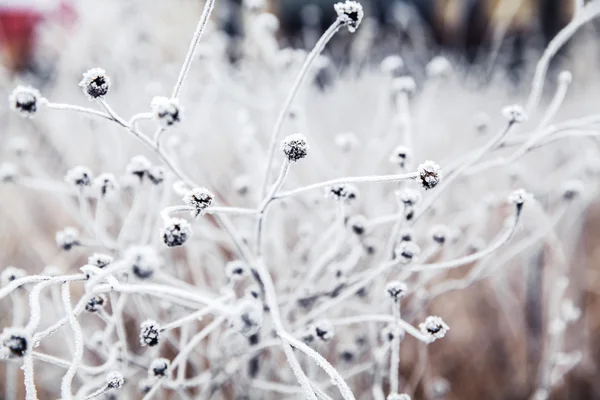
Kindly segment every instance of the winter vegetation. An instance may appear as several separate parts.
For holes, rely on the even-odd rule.
[[[43,43],[66,43],[58,52],[41,53],[57,66],[50,77],[2,74],[1,88],[9,102],[0,111],[5,126],[0,136],[0,379],[3,399],[368,399],[383,400],[500,398],[504,399],[599,398],[600,389],[594,379],[600,361],[598,308],[591,302],[600,295],[597,269],[592,269],[600,169],[597,54],[594,33],[585,29],[600,13],[600,1],[576,2],[572,20],[545,48],[529,47],[519,83],[510,82],[504,63],[509,56],[504,34],[494,35],[494,54],[471,65],[456,55],[435,53],[426,44],[377,43],[377,27],[361,4],[348,0],[334,4],[330,28],[305,35],[315,38],[306,50],[292,48],[277,36],[278,20],[260,1],[244,1],[244,37],[231,38],[213,22],[221,7],[218,0],[172,7],[165,2],[103,2],[102,8],[83,1],[78,10],[81,19],[68,41],[49,25],[39,34]],[[405,36],[426,38],[422,25],[407,22]]]

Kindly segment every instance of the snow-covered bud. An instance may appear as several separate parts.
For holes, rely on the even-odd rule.
[[[298,133],[287,136],[282,142],[281,145],[281,149],[285,155],[288,160],[292,162],[296,162],[306,157],[308,153],[309,147],[306,137],[303,135]]]
[[[392,164],[397,165],[402,168],[404,168],[406,162],[410,159],[412,154],[410,149],[407,146],[399,145],[394,149],[389,158],[389,160]]]
[[[346,26],[350,32],[355,32],[362,20],[364,15],[363,7],[356,1],[347,0],[344,2],[339,2],[334,4],[334,8],[338,16],[338,20],[339,20]]]
[[[335,332],[333,324],[327,320],[321,320],[316,322],[311,325],[311,330],[316,338],[320,339],[321,341],[326,342],[330,341],[335,336]]]
[[[571,299],[565,299],[561,304],[561,316],[564,321],[569,323],[577,321],[581,317],[582,313],[581,309],[576,306]]]
[[[164,181],[165,169],[164,167],[160,166],[152,166],[147,172],[148,179],[155,185],[159,185],[160,184]]]
[[[360,143],[359,139],[354,133],[350,132],[343,132],[337,134],[334,138],[335,144],[344,152],[348,152],[357,147]]]
[[[434,377],[432,385],[432,394],[434,398],[441,398],[449,394],[451,389],[450,382],[446,379],[442,377]]]
[[[92,182],[93,175],[90,169],[84,166],[77,166],[67,171],[64,179],[68,184],[80,187],[90,186]]]
[[[584,189],[584,185],[582,181],[576,180],[570,180],[563,183],[561,187],[562,197],[566,200],[572,200],[579,196],[583,193]]]
[[[92,255],[88,257],[88,264],[93,265],[99,268],[103,268],[110,264],[114,261],[113,257],[107,254],[101,253],[93,253]]]
[[[528,118],[527,114],[523,108],[519,105],[511,105],[503,108],[502,113],[509,121],[509,123],[521,123],[525,122]]]
[[[483,112],[478,112],[474,117],[473,123],[476,130],[479,134],[484,134],[488,131],[490,124],[490,119],[489,115]]]
[[[15,164],[8,162],[3,162],[0,166],[0,182],[14,182],[18,176],[19,174],[18,168]]]
[[[402,76],[393,79],[391,86],[393,93],[405,93],[412,96],[416,91],[416,84],[413,78],[409,76]]]
[[[58,247],[68,251],[73,247],[80,244],[79,235],[79,231],[72,227],[67,227],[62,230],[57,232],[55,236],[56,242]]]
[[[137,176],[140,180],[148,173],[152,166],[150,162],[146,157],[141,155],[137,155],[132,158],[126,167],[126,173]]]
[[[113,193],[118,189],[118,184],[116,179],[114,175],[110,173],[102,173],[93,180],[93,187],[96,192],[100,194],[101,197],[104,197]]]
[[[573,77],[571,72],[566,70],[559,73],[558,78],[559,83],[566,85],[570,84],[572,81]]]
[[[159,269],[161,262],[161,260],[159,256],[153,248],[149,246],[133,246],[128,249],[125,254],[125,259],[129,264],[134,275],[141,279],[146,279],[151,277],[155,271]]]
[[[403,393],[403,394],[394,393],[390,393],[387,397],[387,399],[385,400],[411,400],[411,397],[407,394]]]
[[[377,253],[378,250],[380,246],[377,240],[372,238],[367,238],[362,241],[363,248],[365,252],[368,256],[372,256]]]
[[[202,214],[205,209],[212,205],[214,198],[214,194],[207,189],[203,187],[198,187],[200,188],[195,188],[188,192],[183,198],[183,202],[195,209],[191,212],[193,217],[197,217]]]
[[[266,6],[266,4],[265,0],[243,0],[243,4],[244,8],[253,13],[258,13],[264,10]]]
[[[533,199],[533,195],[529,193],[523,189],[518,189],[514,191],[508,196],[508,201],[510,204],[514,204],[517,208],[517,212],[519,213],[520,212],[522,208],[524,203]]]
[[[181,109],[178,100],[160,96],[152,98],[151,107],[153,116],[157,122],[165,128],[172,126],[180,122],[181,116]]]
[[[452,69],[452,65],[445,57],[441,56],[436,56],[427,64],[426,68],[426,72],[429,78],[437,78],[444,77],[448,75]]]
[[[179,218],[171,218],[165,222],[165,225],[161,233],[162,241],[169,247],[174,247],[183,245],[192,234],[191,226],[187,220]]]
[[[239,175],[241,176],[237,176],[233,179],[232,186],[235,191],[238,195],[243,196],[247,195],[250,189],[251,182],[247,175]]]
[[[8,266],[4,268],[0,276],[0,285],[3,287],[9,285],[13,281],[24,277],[27,275],[25,270],[12,266]]]
[[[124,385],[125,381],[123,374],[117,371],[112,371],[107,374],[106,379],[105,381],[108,388],[113,389],[119,389]]]
[[[150,365],[148,372],[150,376],[154,376],[155,377],[160,378],[168,376],[170,367],[170,360],[163,358],[159,358],[153,360]]]
[[[97,294],[99,295],[92,296],[87,302],[85,306],[85,310],[89,312],[97,312],[99,309],[104,307],[106,301],[106,297],[101,294]]]
[[[420,247],[415,243],[411,241],[403,241],[396,247],[394,252],[395,256],[401,263],[406,264],[416,261],[421,251]]]
[[[396,301],[402,298],[406,295],[408,289],[407,285],[403,282],[397,281],[391,281],[386,284],[385,290],[386,294]]]
[[[450,235],[450,231],[448,227],[444,225],[436,225],[431,228],[429,233],[432,240],[436,243],[443,245],[449,237]]]
[[[82,79],[79,84],[83,91],[90,101],[96,99],[102,99],[109,91],[111,84],[111,80],[106,74],[105,70],[100,68],[92,68],[84,73]]]
[[[225,273],[227,277],[230,281],[241,281],[249,274],[249,270],[245,262],[241,260],[235,260],[227,263],[225,269]]]
[[[398,199],[406,206],[413,206],[417,204],[421,199],[421,193],[414,189],[409,188],[405,188],[396,192]]]
[[[326,197],[330,197],[348,203],[352,202],[358,198],[358,188],[351,184],[337,184],[339,185],[334,185],[326,189]]]
[[[17,86],[12,92],[9,97],[10,109],[16,111],[23,117],[33,118],[38,109],[40,103],[41,95],[39,91],[30,86]]]
[[[448,325],[438,316],[428,316],[423,323],[419,324],[419,329],[424,335],[429,337],[432,341],[443,338],[449,329]]]
[[[432,161],[428,160],[418,166],[418,172],[421,183],[425,190],[428,190],[433,188],[439,183],[442,178],[442,173],[440,169],[439,165]]]
[[[152,347],[157,345],[160,340],[160,325],[157,321],[151,320],[147,320],[142,322],[140,326],[140,332],[139,337],[141,346],[148,346]]]
[[[23,329],[11,327],[5,328],[0,336],[0,356],[3,352],[9,358],[19,358],[25,355],[29,348],[29,338],[26,331]]]
[[[393,76],[397,75],[401,70],[404,66],[404,61],[400,56],[396,55],[390,55],[381,60],[380,67],[381,71],[388,75]]]
[[[401,241],[406,242],[413,241],[414,239],[415,233],[414,229],[408,227],[404,227],[399,233],[398,236],[400,240]]]
[[[153,386],[154,386],[155,380],[156,379],[148,378],[143,378],[145,379],[141,379],[138,383],[138,389],[140,393],[145,395],[145,394],[149,393]]]
[[[261,302],[258,301],[251,298],[247,298],[238,302],[238,303],[235,307],[235,311],[232,316],[230,322],[232,328],[238,332],[245,336],[250,336],[258,332],[262,326],[264,309]]]
[[[368,224],[367,218],[362,215],[355,215],[350,217],[349,217],[346,223],[347,227],[355,234],[360,236],[365,234],[367,230]]]

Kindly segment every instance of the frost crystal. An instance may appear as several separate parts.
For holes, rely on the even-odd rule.
[[[305,135],[299,134],[288,135],[281,143],[281,148],[288,160],[292,162],[296,162],[303,158],[307,156],[309,148]]]
[[[214,200],[214,195],[207,189],[203,187],[193,189],[183,197],[183,202],[194,208],[192,212],[192,216],[197,217],[202,214],[202,212],[212,204]]]
[[[142,322],[140,326],[140,342],[141,346],[149,346],[151,347],[155,346],[159,343],[160,335],[160,327],[159,323],[153,320],[147,320]]]
[[[439,165],[432,161],[428,160],[418,166],[418,171],[422,186],[427,190],[434,188],[439,182],[442,178],[442,174]]]

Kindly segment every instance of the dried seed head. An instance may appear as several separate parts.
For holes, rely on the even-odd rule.
[[[96,177],[93,181],[93,187],[96,192],[102,197],[104,197],[114,193],[119,187],[116,179],[114,175],[109,173],[103,173]]]
[[[104,307],[106,301],[106,297],[104,295],[100,294],[98,295],[92,296],[87,302],[85,306],[85,310],[89,312],[96,312],[100,309]]]
[[[523,108],[519,105],[511,105],[503,108],[502,113],[509,121],[509,123],[521,123],[526,122],[528,118],[527,114]]]
[[[160,268],[161,260],[159,256],[153,248],[149,246],[133,246],[128,249],[125,254],[125,259],[129,264],[134,275],[141,279],[149,279],[154,273],[154,272]]]
[[[566,200],[572,200],[581,195],[584,191],[584,185],[582,181],[578,180],[570,180],[563,183],[561,187],[562,197]]]
[[[372,238],[367,238],[362,241],[362,244],[365,252],[368,256],[372,256],[376,254],[379,248],[379,244],[377,240]]]
[[[333,324],[327,320],[321,320],[312,324],[310,328],[315,337],[319,339],[324,342],[328,342],[335,336],[335,332]]]
[[[214,194],[207,189],[203,187],[198,187],[200,188],[195,188],[188,192],[183,198],[183,202],[195,209],[191,212],[193,217],[197,217],[202,214],[205,209],[212,205],[214,198]]]
[[[227,263],[225,268],[225,272],[227,277],[230,281],[240,281],[244,279],[249,274],[249,270],[245,262],[241,260],[235,260]]]
[[[17,86],[12,92],[9,97],[9,103],[11,110],[17,111],[21,117],[33,118],[38,109],[38,107],[42,98],[39,91],[30,86]]]
[[[390,76],[395,76],[399,74],[404,66],[404,61],[400,56],[396,55],[390,55],[381,60],[380,67],[381,71]]]
[[[80,244],[79,235],[79,231],[72,227],[67,227],[62,230],[57,232],[55,236],[56,242],[58,247],[68,251],[73,247]]]
[[[298,133],[287,136],[282,142],[281,145],[281,149],[289,161],[296,162],[303,158],[307,156],[309,148],[306,138],[304,135]]]
[[[452,69],[452,65],[445,57],[441,56],[436,56],[426,65],[426,70],[428,77],[433,78],[437,78],[446,77],[450,73]]]
[[[107,254],[101,253],[93,253],[92,255],[88,257],[88,264],[93,265],[99,268],[103,268],[110,264],[114,261],[113,257]]]
[[[368,226],[368,222],[367,218],[363,215],[355,215],[347,218],[346,226],[355,234],[360,236],[366,234]]]
[[[163,358],[159,358],[153,360],[150,365],[148,372],[150,376],[153,376],[159,378],[167,377],[169,373],[170,365],[170,360]]]
[[[391,281],[387,283],[385,290],[387,295],[391,297],[395,301],[403,298],[406,294],[408,289],[407,285],[403,282],[397,281]]]
[[[398,198],[404,205],[409,206],[413,206],[417,204],[421,199],[421,193],[416,190],[410,188],[406,188],[395,192]]]
[[[140,326],[140,333],[139,337],[141,346],[148,346],[152,347],[157,345],[160,340],[160,325],[157,321],[151,320],[147,320],[142,322]]]
[[[385,400],[411,400],[411,397],[407,394],[390,393],[387,397],[387,399]]]
[[[151,378],[143,378],[145,379],[141,379],[138,383],[138,389],[141,394],[147,394],[152,388],[154,386],[155,380]]]
[[[235,307],[235,311],[230,320],[231,327],[236,331],[247,337],[252,335],[258,332],[262,326],[264,310],[262,304],[258,301],[250,297],[239,301]]]
[[[15,164],[8,162],[3,162],[0,166],[0,182],[14,182],[17,178],[19,174],[18,168]]]
[[[429,337],[432,341],[443,338],[449,329],[448,325],[438,316],[428,316],[423,323],[419,324],[419,329],[424,335]]]
[[[183,245],[192,234],[191,226],[187,220],[179,218],[171,218],[165,222],[165,225],[161,233],[162,241],[169,247],[174,247]]]
[[[3,352],[8,358],[21,358],[26,354],[29,348],[29,337],[27,333],[24,329],[12,327],[8,327],[3,329],[2,335],[0,335],[0,356]]]
[[[25,270],[12,266],[8,266],[3,269],[0,275],[0,283],[2,287],[6,286],[13,281],[24,277],[27,275]]]
[[[153,115],[156,121],[165,128],[172,126],[179,123],[181,118],[181,109],[178,100],[160,96],[152,98],[151,107]]]
[[[359,139],[354,133],[350,132],[343,132],[337,134],[334,139],[335,144],[344,152],[348,152],[352,150],[357,147],[360,143]]]
[[[438,244],[443,245],[449,237],[450,235],[450,231],[448,227],[444,225],[434,225],[430,230],[430,236],[433,241]]]
[[[326,189],[325,196],[333,198],[337,200],[343,201],[347,203],[350,203],[354,201],[358,198],[358,188],[351,184],[337,184],[339,185],[334,185]]]
[[[401,263],[406,264],[416,261],[421,251],[420,247],[415,243],[411,241],[404,241],[399,243],[395,250],[395,256]]]
[[[152,166],[150,162],[146,157],[141,155],[137,155],[132,158],[126,167],[126,173],[137,176],[140,180],[148,173]]]
[[[152,166],[147,172],[148,179],[155,185],[159,185],[160,184],[164,181],[165,169],[164,167],[160,166],[156,165],[158,166]]]
[[[358,27],[363,19],[364,13],[362,6],[358,2],[354,1],[347,0],[344,2],[339,2],[334,4],[334,8],[338,16],[338,20],[340,20],[343,24],[347,26],[350,32],[355,32]]]
[[[397,337],[403,339],[405,335],[405,331],[398,326],[396,326],[393,324],[388,324],[382,328],[380,334],[380,338],[382,342],[391,342]]]
[[[416,84],[413,78],[409,76],[402,76],[393,79],[391,86],[393,93],[405,93],[409,95],[413,95],[416,91]]]
[[[93,175],[90,169],[84,166],[77,166],[67,171],[64,179],[66,183],[76,186],[81,187],[91,186]]]
[[[124,385],[125,381],[124,377],[120,372],[116,371],[112,371],[107,374],[106,379],[105,381],[108,388],[113,389],[119,389]]]
[[[108,92],[111,85],[111,81],[104,70],[100,68],[92,68],[84,73],[82,79],[79,84],[83,91],[90,101],[96,99],[102,99]]]
[[[392,164],[397,165],[402,168],[404,168],[406,162],[410,159],[412,154],[411,150],[407,146],[399,145],[394,149],[389,158],[389,160]]]
[[[422,186],[427,190],[434,188],[438,184],[442,178],[442,173],[440,169],[439,165],[432,161],[428,160],[418,166],[418,171]]]

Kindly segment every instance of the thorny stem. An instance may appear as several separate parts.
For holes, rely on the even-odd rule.
[[[270,178],[276,145],[282,126],[294,99],[312,64],[317,57],[323,50],[326,45],[336,33],[343,25],[342,21],[338,18],[323,34],[317,42],[307,57],[279,113],[274,127],[270,137],[269,146],[267,156],[267,162],[265,168],[263,182],[261,188],[260,195],[265,195]]]

